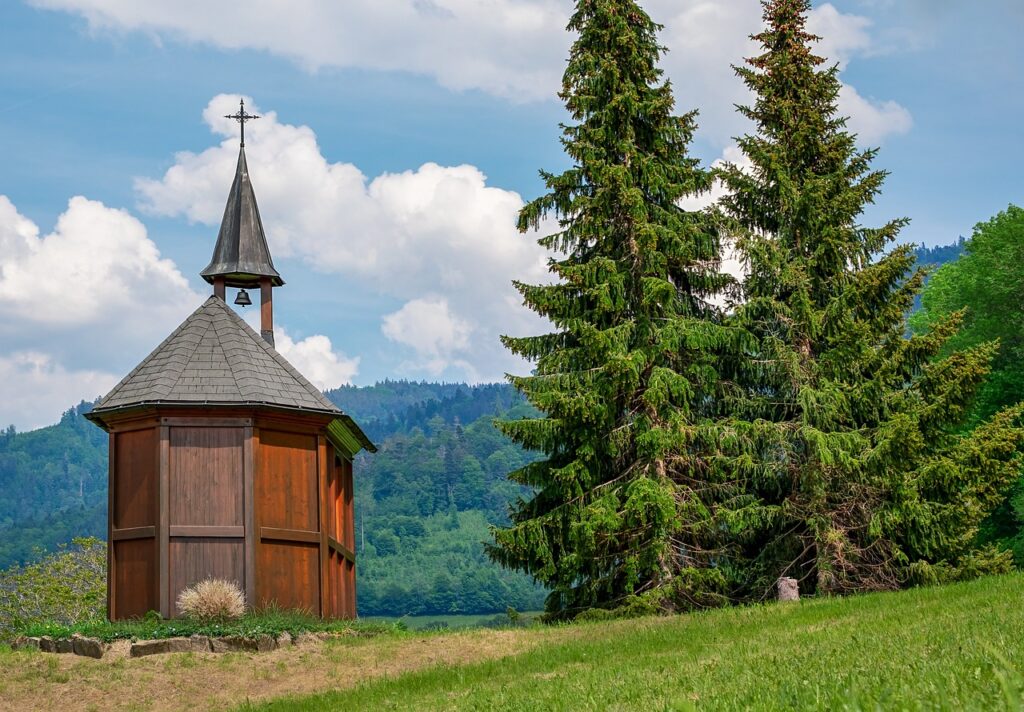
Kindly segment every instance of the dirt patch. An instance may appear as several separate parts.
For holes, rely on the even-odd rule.
[[[222,710],[244,702],[351,687],[364,680],[382,676],[392,676],[437,665],[458,665],[517,654],[555,638],[567,637],[568,631],[480,631],[441,635],[355,639],[350,637],[324,640],[303,640],[303,644],[267,653],[179,653],[139,658],[127,658],[125,643],[98,660],[75,656],[22,652],[5,654],[0,662],[0,710],[131,710],[135,711]]]

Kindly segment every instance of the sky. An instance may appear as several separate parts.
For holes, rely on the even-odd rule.
[[[237,157],[238,125],[227,118],[241,99],[262,118],[246,125],[247,160],[276,267],[287,284],[275,294],[277,349],[318,386],[364,385],[388,378],[489,382],[530,368],[501,347],[499,335],[539,333],[546,326],[523,307],[511,281],[544,282],[548,254],[514,226],[518,209],[543,190],[537,171],[567,168],[559,140],[563,109],[556,95],[569,45],[567,0],[253,0],[2,0],[0,14],[0,422],[23,430],[53,423],[67,407],[104,394],[165,338],[211,291],[198,275],[210,259]],[[815,3],[810,28],[823,37],[818,50],[841,68],[840,107],[864,147],[880,147],[876,165],[892,172],[884,193],[863,217],[868,225],[903,215],[912,221],[900,240],[929,245],[948,244],[1000,210],[1023,201],[1024,115],[1024,4],[1017,0],[835,0]],[[646,0],[643,7],[661,24],[665,74],[672,80],[679,112],[700,109],[700,127],[691,150],[706,164],[737,157],[734,139],[749,129],[733,107],[749,98],[730,68],[754,51],[749,36],[761,27],[758,0]]]

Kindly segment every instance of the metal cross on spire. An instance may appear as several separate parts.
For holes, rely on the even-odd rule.
[[[239,112],[233,115],[225,115],[225,118],[233,119],[239,122],[241,126],[241,141],[240,145],[244,148],[244,126],[246,121],[261,118],[259,115],[247,114],[244,108],[244,99],[240,99],[240,107]]]

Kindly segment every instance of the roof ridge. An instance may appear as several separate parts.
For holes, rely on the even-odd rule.
[[[104,402],[111,399],[144,368],[173,340],[183,331],[190,326],[197,317],[205,303],[215,297],[211,296],[191,314],[170,334],[141,361],[104,396],[95,407],[101,408]],[[180,379],[184,366],[178,372],[175,383]]]
[[[336,406],[282,355],[259,334],[239,315],[222,301],[223,306],[228,314],[239,324],[245,327],[246,333],[270,356],[303,386],[307,393],[317,399],[327,408],[341,412],[340,408]]]

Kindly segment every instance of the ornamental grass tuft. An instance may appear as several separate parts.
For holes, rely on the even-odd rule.
[[[235,583],[220,579],[207,579],[186,588],[178,595],[177,606],[182,615],[198,621],[223,621],[241,618],[245,611],[245,595]]]

